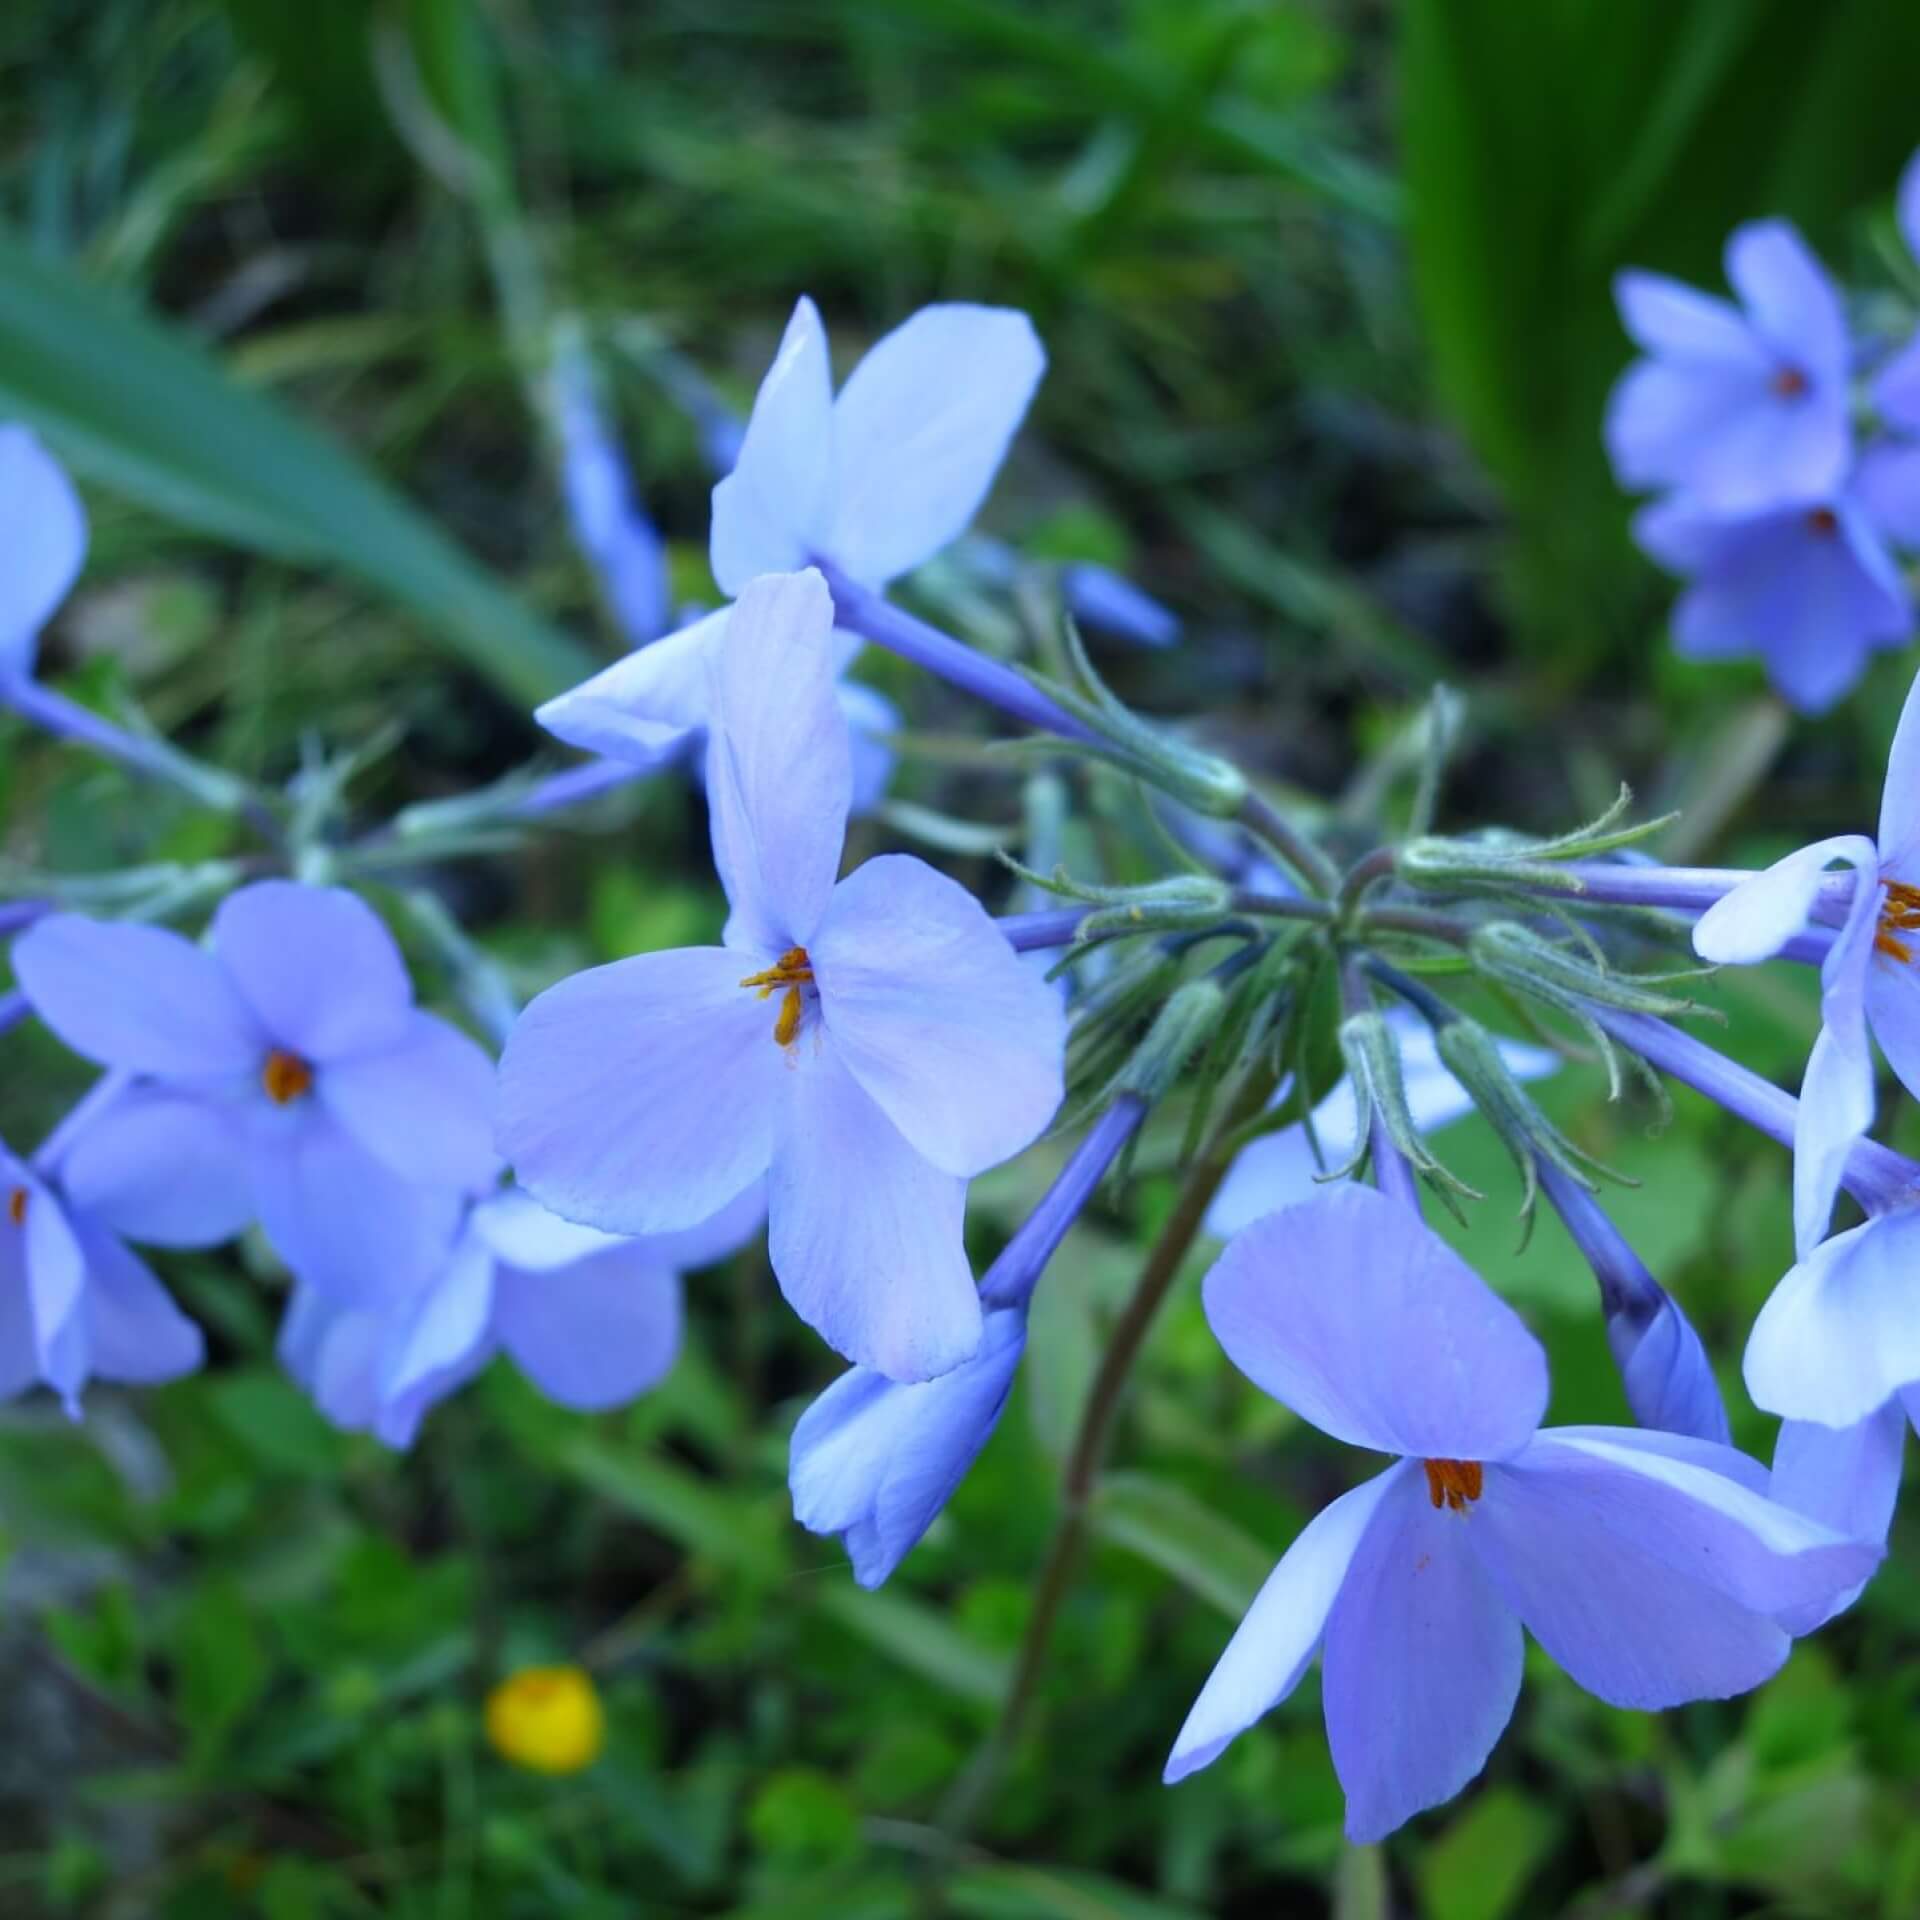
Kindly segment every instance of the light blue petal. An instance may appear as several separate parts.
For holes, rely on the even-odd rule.
[[[314,1063],[393,1045],[405,1030],[412,1007],[413,989],[398,947],[377,914],[356,895],[343,889],[268,879],[230,894],[213,916],[212,947],[273,1041]]]
[[[555,1269],[535,1273],[504,1266],[497,1273],[493,1327],[504,1350],[546,1398],[577,1411],[596,1412],[622,1406],[658,1384],[671,1371],[681,1344],[683,1287],[678,1275],[652,1257],[647,1241],[626,1242]]]
[[[578,748],[649,768],[665,764],[707,728],[711,713],[714,663],[732,610],[725,606],[628,655],[537,709],[534,718],[559,740]]]
[[[398,1174],[415,1181],[470,1189],[491,1183],[501,1166],[494,1145],[495,1067],[491,1059],[472,1039],[436,1016],[414,1010],[391,1044],[326,1063],[318,1072],[313,1093],[345,1130]]]
[[[1783,1417],[1845,1428],[1867,1418],[1900,1390],[1920,1380],[1920,1313],[1915,1312],[1916,1274],[1920,1272],[1920,1211],[1902,1211],[1872,1219],[1819,1245],[1782,1279],[1756,1319],[1743,1360],[1746,1384],[1756,1404]]]
[[[1368,1526],[1389,1491],[1419,1470],[1405,1461],[1339,1497],[1306,1525],[1266,1580],[1214,1668],[1174,1742],[1162,1777],[1170,1785],[1211,1764],[1231,1741],[1289,1696],[1319,1652],[1327,1621]]]
[[[1897,1397],[1856,1425],[1838,1429],[1807,1422],[1783,1421],[1776,1443],[1770,1489],[1773,1499],[1846,1537],[1885,1547],[1900,1486],[1907,1422],[1901,1402]],[[1782,1624],[1797,1637],[1813,1631],[1852,1605],[1866,1585],[1864,1581],[1830,1599],[1782,1616]]]
[[[17,979],[38,1017],[70,1048],[97,1063],[173,1079],[212,1079],[259,1072],[269,1043],[261,1025],[215,958],[178,934],[152,926],[98,922],[73,914],[53,914],[38,921],[14,943],[11,958]]]
[[[832,601],[822,576],[813,569],[756,580],[739,596],[714,662],[713,724],[708,737],[707,786],[715,861],[733,910],[727,940],[773,959],[792,946],[809,946],[838,875],[851,792],[849,731],[838,701]]]
[[[833,1045],[810,1042],[803,1033],[789,1071],[769,1187],[769,1253],[782,1290],[793,1310],[846,1358],[900,1381],[927,1380],[952,1370],[976,1351],[982,1332],[981,1310],[963,1240],[965,1182],[938,1170],[914,1151],[841,1063]]]
[[[824,329],[812,300],[799,299],[773,363],[760,385],[733,470],[714,487],[710,555],[715,580],[724,593],[738,596],[756,576],[801,568],[819,553],[834,510],[836,465],[830,367]]]
[[[1499,1459],[1524,1447],[1544,1414],[1548,1389],[1545,1353],[1520,1320],[1416,1215],[1374,1190],[1348,1182],[1259,1221],[1228,1245],[1202,1285],[1207,1319],[1229,1357],[1256,1384],[1321,1429],[1350,1444],[1399,1455],[1475,1461]]]
[[[1023,1150],[1048,1126],[1064,1094],[1065,1015],[1059,997],[1014,951],[977,900],[956,882],[911,856],[885,855],[868,862],[836,887],[810,949],[826,1032],[838,1058],[915,1149],[946,1173],[971,1178]]]
[[[1838,862],[1854,867],[1859,883],[1871,889],[1878,867],[1878,851],[1863,835],[1831,837],[1801,848],[1736,886],[1701,915],[1693,934],[1695,952],[1714,964],[1754,964],[1770,958],[1806,926],[1828,868]]]
[[[240,1234],[253,1219],[253,1205],[247,1177],[247,1135],[237,1103],[213,1097],[198,1099],[155,1085],[129,1089],[76,1133],[60,1161],[59,1180],[74,1210],[127,1238],[168,1247],[210,1247]]]
[[[0,526],[6,529],[5,560],[0,565],[0,680],[32,672],[39,633],[69,593],[84,561],[88,533],[85,512],[70,479],[31,430],[18,424],[0,425]]]
[[[205,1347],[200,1328],[181,1311],[157,1276],[108,1230],[79,1220],[74,1225],[86,1261],[87,1277],[83,1308],[89,1371],[98,1378],[134,1385],[158,1384],[194,1372],[204,1361]]]
[[[789,1480],[796,1520],[815,1534],[842,1534],[858,1583],[872,1590],[886,1581],[939,1515],[991,1435],[1004,1408],[1026,1342],[1025,1312],[1011,1308],[987,1315],[978,1348],[970,1359],[934,1380],[904,1385],[862,1366],[847,1372],[813,1402],[796,1425],[791,1446]]]
[[[1520,1623],[1482,1568],[1469,1543],[1478,1519],[1431,1506],[1422,1473],[1411,1469],[1394,1475],[1355,1552],[1325,1626],[1322,1691],[1331,1758],[1347,1797],[1346,1835],[1357,1845],[1378,1841],[1415,1814],[1453,1796],[1480,1771],[1512,1716],[1522,1676],[1523,1645]]]
[[[712,1218],[765,1173],[771,1161],[775,1119],[789,1080],[786,1054],[773,1039],[778,1004],[739,986],[750,962],[732,949],[700,948],[642,955],[576,975],[536,998],[522,1015],[504,1049],[499,1086],[499,1144],[524,1188],[561,1216],[611,1232],[656,1233],[692,1228]]]
[[[826,553],[853,578],[876,587],[926,561],[966,531],[989,489],[1047,364],[1045,354],[1026,314],[962,303],[924,307],[873,346],[852,373],[832,409],[839,489]]]

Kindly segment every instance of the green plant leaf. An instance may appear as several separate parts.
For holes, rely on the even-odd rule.
[[[1140,1472],[1108,1475],[1100,1484],[1093,1511],[1096,1531],[1107,1540],[1138,1553],[1235,1621],[1245,1612],[1272,1568],[1276,1554],[1176,1483]]]
[[[422,618],[446,646],[514,699],[535,702],[584,676],[594,665],[585,649],[532,614],[348,451],[262,393],[237,385],[216,360],[186,336],[0,230],[0,413],[34,424],[85,475],[177,522],[277,558],[343,572]]]

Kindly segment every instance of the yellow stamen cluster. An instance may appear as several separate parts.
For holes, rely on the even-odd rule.
[[[1462,1512],[1482,1495],[1483,1469],[1481,1462],[1440,1459],[1428,1459],[1423,1462],[1433,1507],[1438,1508],[1444,1505],[1455,1512]]]
[[[284,1106],[306,1094],[311,1088],[314,1076],[312,1066],[297,1054],[277,1048],[269,1052],[262,1069],[262,1084],[270,1099],[277,1105]]]
[[[1887,899],[1882,908],[1875,940],[1876,950],[1902,963],[1910,963],[1913,951],[1904,937],[1920,932],[1920,888],[1889,880],[1886,884]]]
[[[600,1756],[605,1740],[605,1715],[591,1675],[575,1665],[525,1668],[495,1686],[485,1702],[485,1729],[490,1744],[505,1760],[528,1770],[551,1775],[568,1775],[589,1767]]]
[[[784,1048],[791,1044],[799,1032],[804,1010],[803,987],[812,983],[814,978],[809,955],[803,947],[796,946],[787,950],[771,968],[748,976],[738,983],[742,988],[757,988],[761,1000],[783,991],[781,1006],[775,1022],[774,1033],[775,1043]]]
[[[25,1187],[15,1186],[9,1193],[7,1203],[7,1215],[10,1222],[16,1228],[23,1227],[27,1216],[29,1193]]]

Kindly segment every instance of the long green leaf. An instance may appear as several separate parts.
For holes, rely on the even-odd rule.
[[[1232,1619],[1243,1615],[1271,1570],[1275,1555],[1232,1521],[1202,1503],[1177,1483],[1142,1473],[1109,1474],[1100,1484],[1094,1508],[1094,1526],[1101,1537],[1138,1553]]]
[[[585,676],[594,663],[584,649],[531,613],[348,451],[273,400],[232,380],[216,359],[180,333],[0,230],[0,413],[37,426],[82,473],[169,518],[279,559],[342,571],[421,617],[447,646],[513,698],[534,702]]]

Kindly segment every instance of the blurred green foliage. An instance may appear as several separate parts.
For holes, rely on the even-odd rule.
[[[931,296],[1011,301],[1035,312],[1053,367],[988,520],[1031,552],[1124,565],[1191,623],[1179,654],[1111,663],[1128,697],[1165,712],[1214,712],[1217,739],[1265,774],[1359,808],[1383,748],[1439,676],[1473,697],[1454,818],[1557,829],[1596,807],[1623,771],[1735,859],[1868,819],[1903,661],[1839,717],[1788,742],[1749,677],[1672,662],[1598,458],[1599,402],[1623,354],[1604,289],[1623,259],[1706,277],[1727,224],[1772,209],[1856,249],[1908,141],[1913,19],[1869,4],[1287,0],[741,0],[724,8],[463,0],[20,0],[0,17],[0,403],[43,422],[97,483],[92,568],[53,646],[66,685],[100,701],[124,692],[223,765],[282,778],[310,736],[343,748],[398,731],[359,789],[370,811],[464,789],[536,749],[525,706],[601,619],[565,533],[524,382],[541,314],[581,315],[686,597],[704,594],[705,470],[665,375],[681,351],[743,402],[796,291],[820,297],[844,353]],[[688,1352],[668,1385],[622,1416],[559,1414],[501,1369],[436,1414],[407,1459],[330,1430],[274,1367],[275,1277],[222,1256],[166,1263],[216,1349],[207,1374],[145,1396],[96,1393],[80,1428],[36,1400],[0,1412],[0,1670],[11,1712],[0,1781],[0,1912],[167,1920],[727,1915],[742,1920],[885,1920],[926,1911],[939,1808],[1004,1695],[1070,1434],[1107,1327],[1169,1202],[1177,1117],[1143,1146],[1140,1181],[1077,1228],[1042,1291],[1015,1405],[946,1517],[888,1590],[871,1596],[787,1516],[785,1434],[833,1367],[783,1309],[757,1254],[694,1287]],[[1900,1520],[1892,1570],[1757,1698],[1654,1719],[1603,1710],[1533,1655],[1520,1714],[1479,1789],[1375,1850],[1345,1849],[1313,1683],[1193,1783],[1159,1787],[1164,1751],[1239,1611],[1302,1520],[1362,1469],[1232,1374],[1199,1316],[1195,1263],[1145,1358],[1033,1733],[941,1898],[981,1920],[1785,1915],[1900,1920],[1920,1910],[1920,1521]],[[1613,1201],[1624,1229],[1702,1326],[1748,1446],[1771,1442],[1740,1390],[1736,1355],[1789,1242],[1783,1161],[1699,1101],[1605,1107],[1597,1073],[1570,1068],[1542,1096],[1565,1129],[1639,1183]],[[449,871],[438,884],[527,992],[587,961],[708,936],[719,915],[696,802],[663,779],[509,859]],[[8,855],[70,873],[222,852],[224,829],[5,725],[0,798]],[[1474,1122],[1444,1139],[1448,1162],[1490,1196],[1458,1239],[1549,1344],[1558,1420],[1623,1418],[1587,1276],[1551,1218],[1522,1246],[1500,1147]],[[501,1673],[546,1660],[585,1663],[607,1697],[607,1756],[567,1781],[513,1773],[480,1740],[480,1700]],[[964,725],[947,695],[883,661],[863,664],[913,716],[905,799],[1006,823],[1008,787],[938,742]],[[1811,1024],[1811,982],[1770,973],[1708,985],[1738,1055],[1790,1081]],[[25,1028],[7,1036],[0,1133],[30,1140],[82,1081],[58,1047]],[[1052,1149],[977,1184],[970,1222],[983,1262],[1044,1186]],[[1011,616],[922,582],[982,645]],[[1095,812],[1086,843],[1119,844],[1117,814]]]

